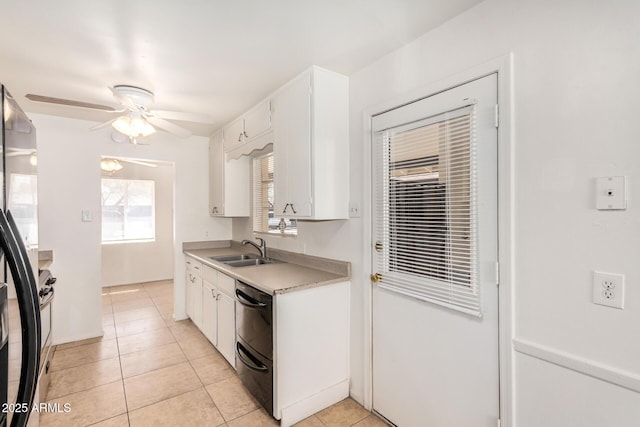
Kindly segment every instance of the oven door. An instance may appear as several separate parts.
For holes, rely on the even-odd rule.
[[[238,337],[243,339],[246,344],[261,355],[271,360],[273,356],[272,319],[272,297],[240,281],[236,281],[236,327]]]
[[[272,361],[253,351],[249,345],[239,336],[236,343],[236,367],[239,377],[244,385],[251,393],[254,397],[267,411],[271,415],[273,415],[273,365]]]

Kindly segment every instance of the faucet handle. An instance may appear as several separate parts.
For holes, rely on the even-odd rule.
[[[263,238],[259,237],[255,237],[255,239],[259,241],[260,245],[261,246],[265,246],[265,240]]]

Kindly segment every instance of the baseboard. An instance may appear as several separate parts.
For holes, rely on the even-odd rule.
[[[547,347],[539,344],[524,340],[514,338],[513,343],[515,351],[574,371],[640,393],[640,375],[610,366],[578,356]]]
[[[349,381],[345,380],[303,400],[295,403],[281,410],[281,427],[288,427],[338,402],[349,396]]]

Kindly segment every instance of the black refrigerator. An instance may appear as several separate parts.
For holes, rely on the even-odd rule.
[[[35,171],[37,163],[35,128],[4,86],[0,84],[1,94],[0,106],[2,115],[0,170],[1,189],[0,218],[0,404],[0,427],[26,426],[32,411],[37,386],[41,352],[41,329],[38,285],[28,247],[33,242],[37,243],[37,184]]]

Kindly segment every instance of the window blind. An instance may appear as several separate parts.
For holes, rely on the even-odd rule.
[[[476,170],[475,106],[471,105],[417,122],[379,131],[374,134],[375,162],[374,182],[376,219],[374,230],[377,251],[375,259],[376,268],[382,277],[379,286],[406,295],[468,313],[481,316],[476,260],[477,256]]]
[[[257,232],[269,232],[269,218],[273,216],[273,183],[274,163],[273,152],[269,154],[254,158],[253,163],[253,230]]]

